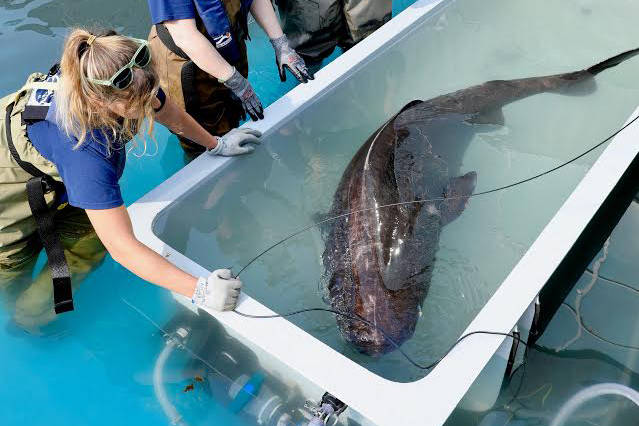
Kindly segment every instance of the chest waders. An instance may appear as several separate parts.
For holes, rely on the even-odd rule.
[[[227,0],[223,1],[201,0],[195,0],[194,2],[199,15],[196,21],[198,29],[209,39],[223,58],[230,64],[237,67],[245,55],[244,49],[239,46],[248,37],[248,14],[253,0]],[[181,79],[184,102],[187,112],[189,104],[198,96],[194,85],[196,66],[182,49],[177,46],[165,25],[161,23],[154,26],[158,37],[168,50],[188,62],[183,67],[181,73]]]
[[[149,36],[149,44],[151,48],[156,71],[160,79],[160,83],[166,94],[178,107],[187,112],[210,134],[222,135],[238,126],[244,116],[244,109],[240,101],[235,98],[231,91],[214,77],[199,68],[175,42],[164,24],[160,23],[152,27]],[[205,15],[195,18],[198,31],[204,34],[221,55],[245,77],[248,77],[248,61],[245,42],[248,37],[248,14],[252,0],[197,0],[196,9]],[[177,136],[184,150],[189,154],[203,152],[203,147],[177,134]]]
[[[22,170],[31,176],[26,183],[26,190],[28,202],[32,215],[35,220],[39,236],[45,249],[52,278],[53,290],[54,310],[57,315],[74,309],[72,294],[71,277],[61,241],[55,225],[54,218],[56,210],[65,205],[60,203],[60,197],[65,191],[64,184],[41,170],[33,164],[21,158],[17,149],[12,128],[44,120],[48,111],[48,104],[38,103],[32,106],[30,100],[37,97],[35,92],[43,90],[50,92],[54,90],[57,84],[44,81],[49,77],[57,73],[57,66],[53,67],[48,76],[43,74],[32,74],[23,88],[15,94],[6,106],[5,115],[5,132],[6,142],[12,158]],[[52,194],[53,202],[47,202],[47,195],[50,199]],[[14,125],[16,120],[20,120],[19,126]]]

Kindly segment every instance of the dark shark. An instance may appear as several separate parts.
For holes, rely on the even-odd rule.
[[[491,81],[428,100],[411,102],[383,125],[361,146],[345,170],[337,189],[329,216],[342,216],[329,222],[330,229],[324,229],[325,249],[323,255],[329,302],[335,310],[363,318],[366,322],[338,315],[337,322],[343,337],[361,352],[371,355],[379,355],[390,351],[413,335],[422,305],[430,283],[441,229],[461,215],[475,187],[477,173],[471,172],[456,177],[468,141],[458,141],[445,131],[452,124],[466,124],[471,132],[474,124],[503,124],[502,107],[523,98],[545,92],[573,94],[594,91],[594,75],[639,53],[639,48],[618,55],[585,70],[555,75],[520,79]],[[441,200],[416,203],[408,202],[433,198]],[[343,213],[361,211],[347,216]]]

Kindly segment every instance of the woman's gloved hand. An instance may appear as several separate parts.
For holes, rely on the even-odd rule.
[[[258,139],[261,135],[261,132],[248,128],[234,128],[222,137],[218,137],[216,146],[208,151],[209,155],[232,156],[246,154],[254,151],[256,144],[260,144],[262,142]]]
[[[221,82],[233,92],[233,93],[241,102],[245,112],[250,116],[253,121],[264,118],[262,104],[249,82],[233,67],[233,74],[226,80]]]
[[[229,269],[219,269],[211,273],[208,278],[200,277],[197,282],[194,294],[191,301],[199,307],[210,309],[217,311],[224,311],[233,310],[236,306],[242,284],[238,278],[233,278]]]
[[[285,69],[287,69],[301,82],[306,84],[309,80],[313,80],[314,76],[308,71],[304,61],[294,49],[290,47],[289,42],[285,34],[275,39],[270,40],[275,51],[276,61],[281,81],[286,81],[286,74]]]

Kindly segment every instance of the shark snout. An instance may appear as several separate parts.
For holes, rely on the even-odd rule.
[[[384,330],[380,327],[378,328],[372,325],[351,325],[341,327],[343,337],[359,352],[370,356],[377,357],[395,350],[399,346],[409,337],[409,333],[398,330]]]
[[[380,356],[395,349],[394,345],[382,335],[374,332],[371,333],[359,331],[361,332],[353,334],[347,340],[353,345],[357,351],[366,355],[375,357]]]

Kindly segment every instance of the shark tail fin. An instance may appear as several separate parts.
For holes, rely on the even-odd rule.
[[[639,54],[639,47],[619,54],[597,64],[592,66],[586,70],[589,74],[595,75],[609,68],[611,68]]]

